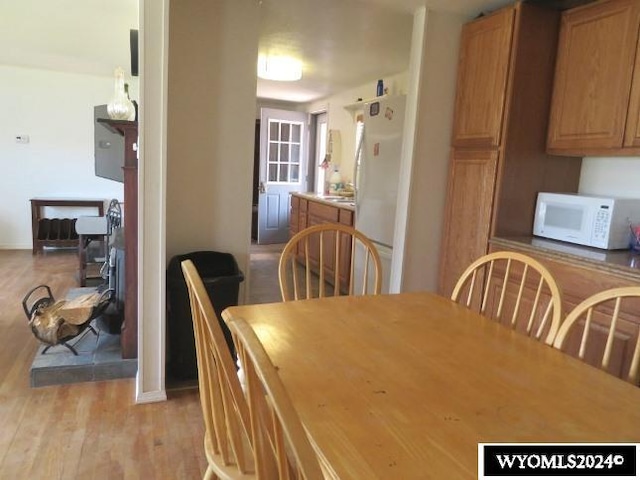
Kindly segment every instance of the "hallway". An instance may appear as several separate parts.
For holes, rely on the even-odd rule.
[[[260,245],[252,244],[250,248],[250,289],[248,303],[252,304],[277,302],[281,301],[281,297],[278,278],[278,265],[280,254],[284,248],[284,244]]]

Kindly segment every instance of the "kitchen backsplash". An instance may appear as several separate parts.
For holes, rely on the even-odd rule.
[[[579,193],[585,194],[606,195],[612,196],[640,198],[640,157],[585,157],[583,160],[579,188]]]

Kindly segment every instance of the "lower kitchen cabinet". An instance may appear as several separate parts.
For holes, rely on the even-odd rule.
[[[440,275],[440,293],[449,297],[461,273],[475,260],[486,253],[489,238],[498,158],[498,152],[494,150],[465,150],[453,149],[451,158],[447,202],[444,225]]]
[[[310,226],[326,223],[339,223],[350,226],[354,226],[354,214],[353,207],[340,205],[317,198],[312,194],[291,194],[291,210],[290,235],[292,236]],[[350,277],[351,260],[350,239],[344,236],[341,240],[339,264],[341,289],[345,292],[348,288]],[[323,255],[325,259],[325,277],[332,280],[335,273],[333,267],[335,255],[335,239],[327,235],[323,241]],[[311,237],[309,244],[309,261],[317,271],[319,264],[319,238]],[[305,253],[301,245],[297,255],[302,263]]]
[[[516,242],[493,239],[490,248],[490,252],[507,250],[523,253],[541,262],[553,275],[563,295],[563,319],[583,300],[601,291],[617,287],[636,286],[640,283],[640,269],[636,274],[631,267],[616,268],[609,263],[593,261],[584,261],[572,256],[537,249],[525,243],[520,245]],[[634,300],[623,301],[620,313],[618,331],[614,340],[613,355],[608,372],[623,379],[628,370],[635,345],[638,339],[640,327],[640,301]],[[590,338],[585,357],[585,362],[595,365],[601,360],[606,340],[606,330],[597,326],[590,332]],[[570,355],[577,356],[582,329],[576,327],[570,335],[565,351]],[[596,324],[607,324],[613,312],[611,307],[606,305],[599,310],[594,311],[592,321]],[[525,289],[524,301],[531,302],[535,295],[535,289]],[[618,254],[624,256],[625,251]],[[491,288],[497,292],[498,288]]]

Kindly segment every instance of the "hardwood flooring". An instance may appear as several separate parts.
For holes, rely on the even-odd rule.
[[[76,286],[77,257],[74,252],[50,252],[35,257],[27,250],[16,251],[0,250],[0,479],[195,479],[203,477],[206,464],[203,451],[203,424],[197,390],[170,391],[168,402],[140,405],[134,404],[134,379],[36,388],[29,388],[29,368],[38,345],[29,328],[21,304],[22,298],[31,288],[42,283],[50,285],[56,298],[61,297],[67,290]]]

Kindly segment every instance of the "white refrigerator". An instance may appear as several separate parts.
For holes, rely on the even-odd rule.
[[[374,243],[381,257],[382,269],[382,292],[387,293],[389,288],[398,187],[400,170],[406,97],[402,96],[390,96],[365,104],[364,124],[356,153],[355,169],[356,205],[355,226]],[[355,267],[356,272],[363,272],[363,257],[356,252]]]

